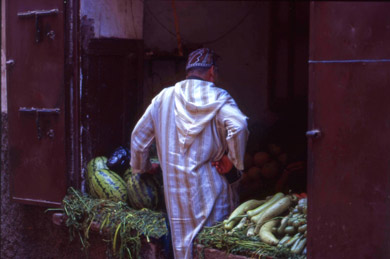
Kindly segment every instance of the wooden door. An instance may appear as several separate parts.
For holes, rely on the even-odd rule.
[[[52,205],[59,204],[66,192],[66,167],[65,114],[64,63],[64,0],[8,0],[6,4],[7,24],[6,32],[7,48],[8,95],[9,137],[11,184],[11,193],[13,200],[27,203]]]
[[[136,123],[141,115],[141,92],[139,88],[142,84],[143,69],[143,43],[141,40],[121,39],[107,39],[90,39],[85,49],[83,49],[83,80],[81,113],[83,130],[81,140],[83,153],[82,154],[84,169],[89,160],[97,156],[110,156],[115,149],[120,146],[124,146],[129,147],[131,132]]]
[[[390,258],[390,101],[390,4],[385,2],[312,2],[310,13],[309,105],[309,130],[320,130],[311,134],[309,144],[308,207],[309,211],[308,226],[308,258]]]

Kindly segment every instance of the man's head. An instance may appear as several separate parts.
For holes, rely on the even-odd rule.
[[[202,48],[194,51],[189,54],[188,60],[186,66],[187,78],[191,76],[196,76],[201,78],[207,81],[214,82],[217,80],[217,68],[216,63],[218,56],[211,50],[207,48]]]

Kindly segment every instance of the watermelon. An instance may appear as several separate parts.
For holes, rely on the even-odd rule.
[[[126,184],[120,176],[114,172],[108,169],[99,169],[94,171],[89,180],[91,189],[93,194],[96,194],[97,198],[113,200],[114,201],[121,201],[126,202],[127,198],[127,191]]]
[[[122,178],[123,178],[126,183],[127,181],[132,174],[132,171],[131,167],[127,169],[123,174]]]
[[[107,165],[107,157],[103,156],[98,156],[100,157],[96,157],[92,159],[91,159],[87,165],[87,169],[88,175],[89,175],[96,171],[96,170],[103,169],[109,169]]]
[[[130,169],[128,169],[123,176],[127,178],[126,182],[128,195],[129,205],[135,209],[139,209],[146,208],[156,210],[160,205],[163,200],[159,200],[163,197],[162,192],[162,182],[161,175],[159,174],[152,175],[147,173],[139,174],[132,174]]]
[[[94,175],[95,171],[101,169],[108,169],[107,165],[107,157],[103,156],[98,156],[100,157],[96,157],[90,160],[87,165],[87,179],[89,192],[93,197],[98,198],[98,194],[94,192],[94,189],[92,185],[91,184],[91,180]]]

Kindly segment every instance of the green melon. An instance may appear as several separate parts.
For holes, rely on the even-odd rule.
[[[96,157],[90,160],[87,165],[87,175],[88,191],[93,197],[98,198],[98,194],[94,192],[94,189],[92,185],[91,184],[91,180],[94,175],[96,170],[103,169],[108,169],[107,164],[106,166],[107,161],[107,157],[103,156],[98,156],[100,157]]]
[[[123,178],[126,183],[127,181],[132,174],[132,171],[131,167],[127,169],[123,174],[122,178]]]
[[[96,157],[90,160],[87,165],[87,169],[88,175],[89,175],[96,171],[96,170],[103,169],[109,169],[107,166],[107,157],[103,156],[98,156],[100,157]]]
[[[114,172],[110,170],[106,169],[97,169],[93,174],[90,179],[90,186],[94,194],[96,194],[97,198],[113,200],[114,201],[121,201],[126,202],[127,198],[127,191],[126,184],[120,176]]]
[[[160,204],[160,199],[163,199],[162,190],[162,184],[161,175],[153,175],[145,173],[141,174],[132,174],[130,168],[126,171],[128,174],[126,182],[128,194],[128,198],[130,206],[136,209],[148,208],[154,210],[158,208]],[[126,173],[125,173],[124,177],[126,177]]]

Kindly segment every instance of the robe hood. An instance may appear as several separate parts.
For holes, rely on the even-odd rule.
[[[183,154],[190,147],[194,140],[210,122],[214,118],[220,109],[231,97],[226,91],[217,87],[211,82],[195,79],[189,79],[177,83],[174,90],[175,108],[175,121],[177,128],[178,136],[180,144],[180,150]]]

